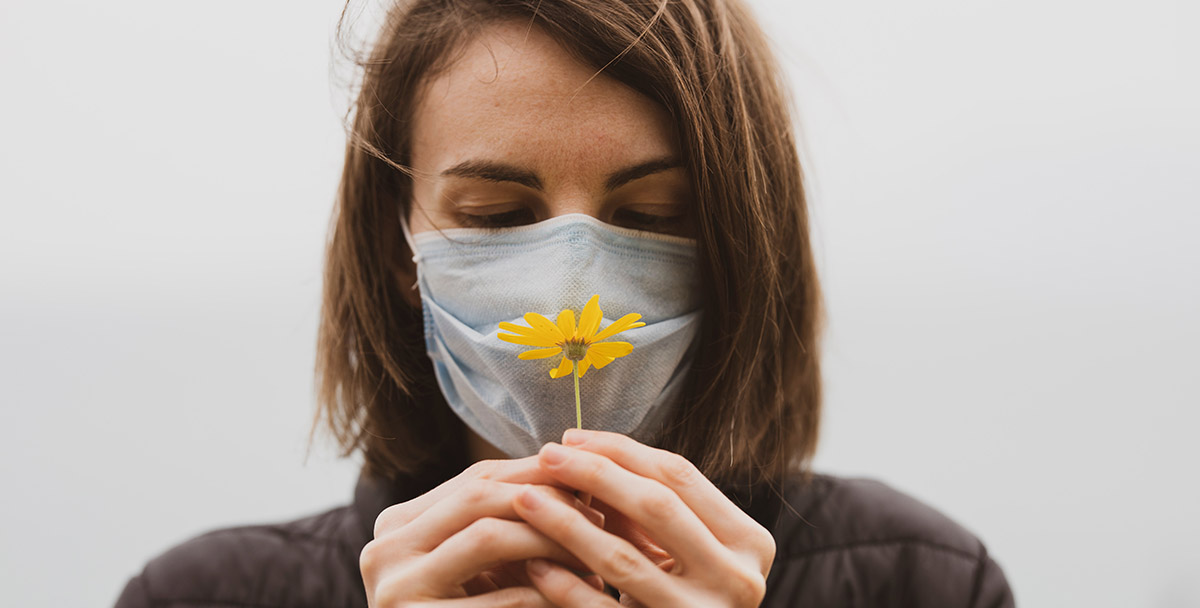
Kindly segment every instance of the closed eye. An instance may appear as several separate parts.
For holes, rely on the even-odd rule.
[[[479,228],[500,228],[520,226],[535,223],[537,218],[531,209],[525,207],[493,214],[481,214],[459,213],[458,223],[464,227]]]
[[[613,223],[620,226],[637,230],[649,231],[670,234],[683,234],[687,227],[687,215],[683,213],[669,213],[665,214],[649,213],[626,208],[617,210],[613,216]]]

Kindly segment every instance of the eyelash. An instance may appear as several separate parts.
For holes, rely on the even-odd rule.
[[[685,215],[660,215],[638,212],[630,210],[618,210],[614,217],[614,223],[630,228],[654,232],[674,232],[680,229],[685,219]]]
[[[623,227],[646,231],[670,233],[679,230],[686,219],[684,215],[657,215],[622,209],[614,214],[613,223]],[[460,214],[460,225],[473,228],[499,229],[531,224],[537,221],[532,211],[528,209],[517,209],[495,214]]]
[[[494,229],[512,227],[533,223],[537,220],[531,210],[522,208],[495,214],[480,215],[474,214],[460,214],[460,223],[464,226],[474,228],[490,228]]]

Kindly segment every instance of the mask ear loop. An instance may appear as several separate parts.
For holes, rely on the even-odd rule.
[[[399,221],[405,240],[413,254],[412,259],[415,265],[419,266],[421,260],[421,256],[416,246],[414,237],[410,231],[404,209],[401,209],[399,214]],[[419,277],[410,288],[414,290],[418,290],[419,281]],[[417,271],[419,276],[419,267]]]

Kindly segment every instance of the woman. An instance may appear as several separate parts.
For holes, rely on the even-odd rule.
[[[365,464],[353,504],[294,522],[214,531],[173,548],[129,582],[117,606],[169,605],[570,606],[640,606],[1013,605],[1004,574],[972,535],[931,509],[878,483],[810,474],[821,402],[817,347],[821,302],[810,246],[801,172],[778,70],[750,14],[735,0],[684,0],[679,2],[416,0],[394,6],[364,67],[329,250],[319,351],[319,420],[326,421],[349,453],[361,449]]]

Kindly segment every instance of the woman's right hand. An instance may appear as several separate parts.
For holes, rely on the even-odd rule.
[[[575,557],[519,518],[512,507],[515,497],[529,484],[541,486],[558,500],[577,509],[599,526],[603,526],[603,515],[589,507],[547,475],[539,465],[537,455],[522,459],[481,461],[436,488],[412,500],[391,506],[381,512],[375,523],[374,537],[360,553],[360,567],[370,608],[390,608],[446,599],[447,606],[553,606],[530,583],[523,563],[530,558],[548,559],[578,570],[587,570]],[[604,584],[593,575],[588,582],[602,589]]]

